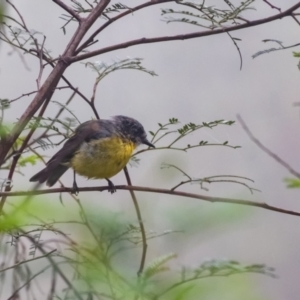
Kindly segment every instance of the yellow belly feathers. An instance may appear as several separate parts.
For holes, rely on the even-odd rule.
[[[89,178],[109,178],[115,175],[119,172],[125,167],[129,160],[136,145],[129,141],[125,141],[116,137],[111,138],[104,138],[97,140],[93,140],[88,143],[84,143],[76,153],[73,157],[70,162],[70,166],[74,169],[76,173],[85,176]]]

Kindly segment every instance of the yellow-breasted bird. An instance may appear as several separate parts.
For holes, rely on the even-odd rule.
[[[93,120],[83,123],[77,127],[74,134],[64,145],[48,162],[46,167],[31,178],[30,181],[46,182],[48,186],[53,186],[66,171],[71,167],[74,171],[73,191],[77,194],[78,190],[75,178],[76,173],[90,178],[103,179],[107,179],[109,186],[109,190],[111,193],[115,192],[115,188],[109,178],[115,175],[125,167],[129,160],[133,151],[138,145],[143,144],[153,147],[156,147],[148,141],[146,133],[142,125],[134,119],[127,116],[113,116],[111,120]]]

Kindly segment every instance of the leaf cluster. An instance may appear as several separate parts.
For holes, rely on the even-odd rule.
[[[147,264],[140,277],[135,280],[130,265],[126,260],[128,249],[134,252],[136,247],[140,244],[140,227],[122,220],[119,216],[106,211],[98,212],[85,210],[80,206],[79,218],[71,219],[57,212],[59,208],[52,204],[47,208],[43,205],[30,204],[26,199],[18,205],[12,204],[12,210],[1,219],[0,226],[0,231],[7,234],[7,243],[1,254],[8,258],[1,266],[0,272],[2,276],[0,279],[3,284],[7,281],[6,271],[11,270],[16,278],[22,283],[35,282],[39,277],[43,278],[43,273],[47,270],[53,270],[52,279],[47,281],[50,289],[54,289],[53,295],[59,299],[85,299],[87,293],[101,299],[121,298],[126,299],[136,298],[151,300],[164,299],[168,293],[189,283],[196,285],[199,280],[209,278],[245,273],[257,273],[274,277],[274,269],[260,264],[244,265],[236,261],[226,260],[212,260],[203,262],[200,266],[193,269],[183,268],[179,272],[168,264],[178,256],[174,253],[167,254],[157,257]],[[52,285],[53,280],[57,281],[60,273],[62,272],[73,281],[65,289],[60,290]],[[169,230],[159,234],[147,231],[147,241],[173,232]],[[47,248],[44,248],[45,233],[59,237],[47,241]],[[31,268],[31,261],[39,261],[38,268]],[[70,224],[69,231],[62,231],[59,227]],[[79,236],[75,226],[82,228],[83,235]],[[46,217],[64,220],[44,221]],[[168,272],[169,276],[159,277],[163,272]],[[15,255],[20,259],[16,262],[12,259]],[[26,285],[21,284],[19,291]],[[26,241],[31,243],[26,247]],[[159,279],[160,284],[154,284]],[[47,289],[47,283],[43,287]],[[69,210],[68,215],[72,214]]]
[[[180,6],[184,6],[190,8],[190,10],[182,10],[166,9],[162,9],[161,14],[164,16],[168,15],[168,17],[164,17],[164,21],[168,23],[174,22],[178,22],[185,23],[202,27],[208,29],[215,30],[213,29],[221,28],[225,26],[230,22],[236,25],[241,23],[242,13],[249,9],[253,9],[250,5],[255,1],[253,0],[241,1],[239,5],[235,6],[229,1],[224,1],[230,9],[225,9],[220,6],[206,6],[204,1],[201,3],[186,1],[182,1],[176,1]],[[173,17],[171,16],[180,14],[185,16],[183,18]]]

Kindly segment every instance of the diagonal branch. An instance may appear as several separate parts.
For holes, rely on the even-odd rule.
[[[20,265],[29,263],[30,262],[43,258],[46,258],[44,257],[48,256],[57,251],[56,249],[53,250],[43,255],[36,257],[31,258],[31,259],[20,261],[13,265],[2,269],[1,268],[0,273],[4,272],[10,269],[18,268]]]
[[[177,1],[175,0],[152,0],[148,2],[147,2],[135,7],[128,10],[112,18],[111,18],[94,32],[81,46],[77,49],[76,54],[80,53],[81,51],[89,46],[93,43],[95,42],[94,39],[98,34],[111,24],[116,21],[136,11],[143,9],[143,8],[163,3]]]
[[[300,26],[300,22],[299,21],[295,15],[295,14],[290,15],[292,16],[292,17],[299,26]]]
[[[74,18],[79,22],[83,21],[82,20],[82,19],[75,11],[60,0],[51,0],[58,5],[66,11]]]
[[[243,120],[240,115],[237,115],[237,118],[240,123],[241,123],[242,127],[253,142],[261,149],[280,164],[284,167],[292,174],[298,178],[300,178],[300,173],[295,170],[287,163],[283,160],[281,158],[266,147],[254,136]]]
[[[274,21],[289,16],[291,16],[294,11],[300,7],[300,2],[283,12],[267,18],[264,18],[252,21],[242,24],[214,30],[210,30],[191,33],[171,36],[166,36],[151,38],[141,38],[110,46],[83,54],[76,56],[70,58],[70,63],[73,63],[79,61],[99,55],[105,53],[117,50],[126,48],[137,45],[153,43],[170,41],[179,40],[183,40],[201,37],[214,35],[219,34],[256,26]]]

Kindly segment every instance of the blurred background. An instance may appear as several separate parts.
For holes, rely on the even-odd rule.
[[[156,72],[159,76],[153,76],[132,70],[113,72],[100,83],[96,96],[96,107],[101,119],[120,114],[130,116],[140,121],[147,131],[155,131],[160,123],[164,124],[172,117],[178,118],[182,125],[191,122],[197,124],[221,119],[236,121],[236,115],[240,114],[255,136],[266,146],[297,170],[300,170],[299,150],[300,146],[300,109],[293,104],[299,102],[299,78],[298,59],[293,57],[292,51],[300,51],[296,48],[267,54],[252,59],[252,55],[261,50],[273,47],[261,41],[265,39],[275,39],[283,42],[285,46],[299,42],[300,27],[291,17],[270,23],[233,32],[231,36],[241,39],[238,43],[243,59],[243,66],[241,71],[239,54],[229,37],[225,34],[189,40],[141,45],[109,53],[87,60],[92,62],[99,61],[110,63],[117,59],[141,57],[145,67]],[[199,200],[148,193],[137,193],[146,229],[161,232],[168,230],[181,231],[149,241],[148,263],[154,258],[172,252],[177,253],[178,258],[171,263],[173,269],[179,269],[183,266],[192,267],[210,258],[221,259],[233,259],[247,264],[262,263],[275,268],[278,279],[255,274],[201,281],[192,299],[230,299],[253,299],[292,300],[297,299],[300,291],[298,280],[300,276],[299,232],[300,218],[251,207],[217,203],[213,204]],[[186,178],[174,169],[161,169],[162,163],[175,164],[194,178],[224,174],[249,177],[255,181],[251,186],[262,191],[251,194],[244,186],[227,183],[206,184],[206,191],[195,184],[181,186],[179,190],[211,196],[233,198],[264,202],[268,204],[290,210],[300,211],[299,189],[286,189],[284,178],[293,176],[254,144],[237,121],[233,126],[220,126],[212,130],[204,128],[181,142],[182,147],[191,141],[198,142],[202,140],[219,143],[225,141],[242,147],[238,149],[222,147],[199,147],[186,152],[163,150],[143,153],[139,156],[141,160],[138,166],[128,168],[134,185],[164,188],[170,188]],[[162,22],[161,8],[172,8],[171,2],[136,12],[111,25],[98,37],[99,41],[90,50],[112,45],[137,38],[170,35],[198,31],[198,27],[187,24]],[[41,32],[47,37],[45,45],[53,57],[61,55],[76,27],[75,22],[68,25],[65,36],[60,28],[65,23],[60,18],[62,10],[51,1],[18,0],[14,1],[30,28]],[[39,61],[25,54],[26,67],[17,54],[8,44],[0,43],[0,80],[1,98],[12,99],[36,89]],[[119,191],[112,196],[107,193],[80,193],[83,205],[95,211],[108,209],[123,215],[133,223],[138,224],[130,195],[127,191]],[[96,74],[80,62],[70,66],[64,75],[90,99]],[[23,170],[24,175],[15,174],[13,191],[28,190],[33,186],[27,180],[44,166],[40,164]],[[5,117],[6,122],[14,123],[34,98],[30,95],[15,102]],[[69,107],[82,122],[94,117],[90,107],[76,96]],[[254,1],[253,6],[257,9],[246,12],[244,17],[252,20],[276,14],[264,1]],[[64,103],[70,97],[71,91],[62,90],[55,93],[52,100]],[[273,4],[285,9],[295,4],[296,0],[271,0]],[[77,182],[79,187],[107,184],[78,177]],[[74,203],[66,194],[63,205],[58,205],[59,209],[66,212]],[[126,183],[123,171],[112,179],[115,185]],[[53,102],[45,115],[53,117],[60,108]],[[72,185],[72,172],[68,171],[62,178],[67,187]],[[54,195],[43,200],[58,203],[58,197]],[[133,7],[143,2],[131,0],[126,5]],[[59,149],[49,149],[46,153],[50,157]],[[1,171],[1,178],[7,178],[7,172]],[[50,68],[45,70],[43,80],[49,74]],[[207,5],[213,5],[217,1],[207,1]],[[132,268],[136,271],[140,259]]]

